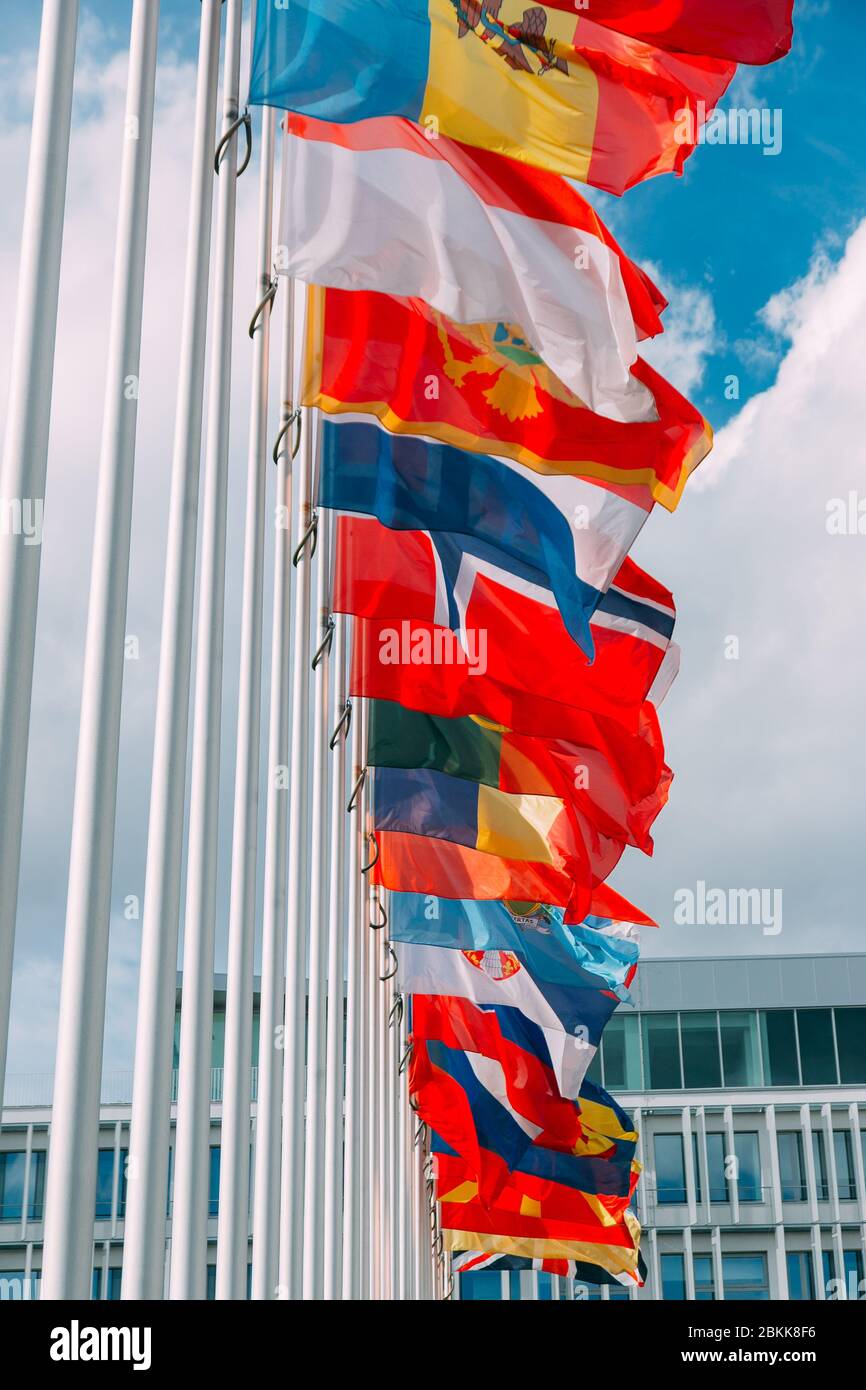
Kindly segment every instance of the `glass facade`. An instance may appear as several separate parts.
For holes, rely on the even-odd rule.
[[[43,1218],[46,1151],[33,1149],[31,1155],[29,1176],[28,1180],[26,1151],[9,1151],[0,1153],[0,1222],[21,1222],[25,1212],[29,1221],[39,1221]]]
[[[744,1254],[723,1254],[722,1262],[725,1301],[769,1301],[769,1291],[767,1261],[765,1253]]]
[[[794,1301],[812,1301],[815,1297],[813,1266],[811,1252],[787,1252],[786,1258],[789,1295],[790,1299]]]
[[[866,1084],[866,1007],[819,1008],[621,1013],[612,1016],[588,1076],[613,1092],[642,1091],[734,1089],[769,1086]]]
[[[686,1298],[685,1270],[684,1257],[680,1254],[661,1254],[660,1261],[663,1296],[664,1300],[681,1301]]]

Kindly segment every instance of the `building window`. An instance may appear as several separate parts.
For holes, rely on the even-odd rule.
[[[857,1195],[853,1164],[851,1137],[849,1130],[842,1130],[833,1132],[833,1140],[838,1196],[840,1200],[856,1200]]]
[[[32,1221],[39,1221],[43,1220],[46,1162],[46,1150],[32,1150],[31,1155],[30,1188],[28,1200],[28,1219]]]
[[[773,1010],[761,1013],[761,1031],[765,1072],[767,1083],[773,1086],[797,1086],[800,1082],[794,1010]]]
[[[825,1297],[830,1297],[833,1293],[833,1282],[836,1276],[835,1256],[833,1250],[822,1250],[822,1265],[824,1284]]]
[[[799,1009],[796,1014],[803,1085],[837,1084],[837,1076],[832,1021],[832,1011],[828,1009]]]
[[[794,1301],[813,1301],[815,1297],[812,1256],[810,1252],[788,1252],[786,1258],[789,1298]]]
[[[663,1299],[667,1301],[682,1301],[686,1298],[685,1280],[684,1257],[680,1254],[662,1254],[660,1258]]]
[[[500,1301],[502,1296],[501,1291],[502,1285],[501,1274],[495,1271],[480,1271],[460,1276],[460,1295],[461,1301]],[[545,1296],[550,1297],[549,1293]]]
[[[838,1008],[834,1011],[839,1065],[840,1081],[844,1084],[860,1084],[866,1082],[866,1008]]]
[[[729,1201],[727,1177],[726,1146],[727,1138],[724,1133],[712,1132],[707,1134],[708,1176],[708,1181],[711,1203],[724,1203]]]
[[[866,1292],[863,1282],[863,1261],[862,1252],[857,1249],[847,1249],[843,1251],[846,1291],[848,1300],[856,1300],[862,1298]]]
[[[729,1087],[757,1086],[762,1084],[758,1039],[757,1014],[753,1011],[727,1011],[720,1014],[721,1043],[725,1085]]]
[[[119,1301],[121,1296],[122,1267],[116,1266],[111,1266],[104,1272],[101,1266],[93,1269],[92,1274],[92,1286],[91,1297],[93,1301]]]
[[[645,1068],[648,1088],[654,1090],[682,1089],[682,1074],[681,1070],[678,1019],[674,1012],[643,1015]]]
[[[22,1152],[6,1152],[0,1155],[0,1220],[21,1222],[24,1205],[24,1185],[26,1154]]]
[[[702,1189],[702,1181],[699,1148],[699,1137],[697,1132],[692,1132],[692,1139],[693,1161],[695,1196],[695,1200],[698,1204],[703,1200]]]
[[[654,1147],[656,1174],[657,1200],[660,1205],[683,1204],[686,1200],[686,1186],[682,1135],[677,1134],[656,1134],[654,1138]]]
[[[802,1136],[799,1131],[780,1131],[777,1135],[777,1141],[780,1175],[781,1196],[783,1201],[805,1202],[808,1196],[804,1162]]]
[[[96,1220],[106,1220],[111,1218],[112,1212],[114,1169],[115,1152],[113,1148],[100,1148],[98,1152],[95,1216]]]
[[[813,1159],[815,1168],[816,1190],[817,1200],[826,1201],[829,1197],[829,1183],[823,1130],[812,1130]]]
[[[40,1297],[39,1283],[41,1275],[39,1271],[31,1271],[29,1277],[24,1269],[0,1270],[0,1303],[8,1300],[19,1301],[29,1301],[36,1300]],[[19,1259],[23,1252],[19,1251]]]
[[[603,1059],[604,1086],[615,1092],[621,1090],[640,1090],[642,1086],[640,1049],[640,1020],[637,1014],[626,1014],[618,1011],[609,1021],[604,1031],[601,1051]]]
[[[763,1200],[759,1142],[757,1132],[737,1132],[734,1136],[735,1155],[737,1162],[737,1189],[739,1201],[743,1203],[752,1202],[759,1202]]]
[[[682,1050],[685,1087],[699,1089],[720,1088],[722,1084],[717,1015],[713,1011],[681,1014]]]
[[[206,1299],[210,1301],[215,1301],[216,1295],[216,1264],[208,1264],[206,1274]]]
[[[766,1255],[762,1253],[752,1254],[723,1254],[722,1259],[724,1294],[726,1300],[735,1301],[769,1301],[769,1292]]]
[[[693,1259],[695,1291],[695,1301],[715,1301],[715,1290],[713,1264],[712,1256],[696,1254]]]
[[[210,1217],[214,1217],[218,1214],[219,1204],[220,1158],[220,1145],[211,1145],[209,1151],[209,1191],[208,1212]]]

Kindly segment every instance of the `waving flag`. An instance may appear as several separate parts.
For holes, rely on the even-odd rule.
[[[711,56],[740,63],[761,65],[773,62],[787,54],[791,48],[793,0],[675,0],[591,0],[591,22],[664,49]],[[574,12],[576,0],[545,0],[548,8]],[[579,20],[578,37],[582,34]]]
[[[628,370],[636,360],[638,339],[660,333],[664,297],[622,252],[590,205],[562,178],[444,138],[431,140],[411,122],[387,117],[345,127],[294,115],[288,118],[278,267],[284,273],[317,285],[418,297],[463,325],[501,320],[520,324],[528,342],[557,377],[600,415],[622,422],[656,418],[652,392]]]
[[[639,1255],[636,1273],[622,1272],[615,1274],[589,1263],[573,1260],[540,1260],[505,1254],[491,1254],[475,1251],[456,1253],[452,1258],[452,1269],[455,1274],[468,1275],[487,1270],[498,1272],[538,1271],[573,1280],[585,1284],[607,1284],[613,1286],[643,1285],[648,1272],[643,1257]]]
[[[440,1203],[440,1218],[445,1248],[452,1251],[470,1250],[491,1253],[504,1253],[545,1260],[572,1260],[602,1267],[612,1274],[636,1275],[638,1270],[640,1226],[630,1209],[624,1213],[622,1225],[607,1230],[609,1238],[604,1239],[601,1234],[606,1228],[589,1225],[582,1227],[569,1220],[552,1220],[506,1211],[477,1202],[457,1203]]]
[[[412,1040],[437,1041],[449,1048],[479,1055],[485,1059],[483,1074],[485,1086],[538,1145],[581,1156],[618,1157],[629,1165],[635,1153],[637,1137],[629,1118],[606,1092],[584,1077],[577,1100],[563,1097],[558,1087],[546,1033],[513,1006],[480,1005],[462,997],[415,994],[411,1000]]]
[[[430,558],[441,577],[439,603],[445,623],[460,617],[445,591],[446,571],[455,575],[457,585],[469,583],[470,566],[531,597],[549,593],[572,637],[591,655],[592,641],[587,624],[603,592],[609,587],[646,519],[646,509],[605,486],[583,478],[533,474],[519,464],[424,440],[395,436],[368,421],[345,418],[324,422],[319,503],[334,509],[372,516],[391,530],[429,531],[437,553]],[[338,547],[349,563],[353,544],[363,548],[366,537],[386,546],[389,542],[371,527],[342,523]],[[462,537],[456,547],[447,532]],[[385,581],[393,593],[393,575]]]
[[[599,1241],[615,1235],[624,1225],[624,1217],[640,1172],[640,1165],[632,1163],[628,1190],[618,1194],[585,1192],[575,1186],[544,1175],[546,1154],[542,1148],[530,1147],[509,1174],[493,1200],[496,1210],[560,1221],[571,1221],[577,1228],[596,1227],[595,1236]],[[436,1201],[462,1204],[479,1201],[482,1187],[469,1163],[446,1144],[434,1130],[432,1146]],[[557,1156],[553,1169],[561,1175],[562,1159]]]
[[[342,124],[388,115],[418,121],[433,138],[440,135],[504,154],[617,193],[654,174],[680,170],[693,145],[683,143],[676,112],[694,110],[701,99],[709,109],[720,98],[734,74],[734,64],[717,59],[667,53],[546,5],[525,8],[511,0],[331,0],[293,0],[289,5],[260,4],[257,10],[249,98],[252,103],[272,105]]]
[[[393,892],[389,904],[390,939],[462,950],[509,950],[525,960],[534,975],[563,984],[574,982],[576,972],[596,977],[596,986],[607,988],[622,998],[639,956],[637,922],[654,925],[604,883],[593,890],[590,907],[597,909],[617,900],[624,919],[589,914],[579,925],[569,925],[560,907],[534,902],[454,900],[410,893]]]
[[[626,1147],[610,1154],[574,1154],[562,1148],[542,1148],[532,1125],[502,1103],[487,1079],[492,1070],[483,1055],[450,1048],[441,1042],[414,1037],[409,1074],[409,1086],[417,1113],[452,1151],[464,1157],[479,1188],[482,1202],[490,1203],[503,1191],[512,1173],[519,1172],[537,1180],[569,1188],[575,1193],[590,1193],[627,1199],[631,1190],[633,1162]]]
[[[386,701],[372,700],[368,712],[367,764],[374,767],[430,768],[505,791],[565,797],[600,833],[652,853],[651,826],[668,797],[672,775],[664,760],[664,751],[655,708],[647,702],[641,709],[638,731],[632,734],[615,721],[584,715],[579,741],[533,738],[497,725],[479,715],[449,718],[411,709]]]
[[[576,1098],[598,1045],[603,1028],[618,1005],[617,997],[603,990],[572,989],[534,978],[516,955],[505,952],[466,952],[428,946],[401,945],[398,955],[400,988],[403,993],[455,995],[481,1005],[503,1005],[518,1009],[543,1030],[560,1093],[567,1098]]]
[[[562,704],[617,720],[634,730],[672,635],[675,613],[672,595],[627,558],[592,615],[590,626],[596,656],[590,665],[567,631],[551,593],[540,585],[528,593],[477,561],[459,536],[390,531],[367,519],[352,526],[352,544],[341,544],[333,599],[335,609],[378,621],[356,626],[353,692],[443,714],[479,713],[524,732],[570,738],[573,726],[558,714]],[[475,691],[488,677],[498,685],[525,692],[524,707],[556,704],[554,722],[522,723],[505,709],[484,706]],[[441,634],[446,618],[460,637]],[[543,696],[536,696],[539,671],[544,671]]]
[[[459,327],[418,299],[403,300],[370,292],[313,289],[309,295],[303,402],[331,414],[362,413],[374,416],[392,433],[431,437],[465,450],[509,458],[542,475],[570,474],[603,480],[646,511],[654,499],[673,511],[690,474],[711,449],[711,429],[698,411],[640,358],[631,373],[653,393],[657,420],[626,425],[595,414],[557,379],[528,344],[521,329],[505,323]]]

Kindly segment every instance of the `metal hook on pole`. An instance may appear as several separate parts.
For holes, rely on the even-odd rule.
[[[391,943],[386,941],[385,946],[393,962],[393,968],[389,971],[379,976],[379,980],[384,983],[396,976],[399,968],[399,962],[396,954],[393,949]],[[382,910],[384,916],[384,908]]]
[[[350,813],[356,809],[361,791],[366,780],[367,770],[365,766],[361,771],[353,787],[347,806],[347,813]]]
[[[302,413],[299,407],[293,410],[281,427],[277,435],[273,446],[272,455],[273,463],[278,466],[280,448],[284,439],[290,430],[293,424],[296,426],[295,435],[290,454],[290,458],[294,460],[300,447],[301,439],[301,429]]]
[[[402,1021],[404,1012],[404,1006],[403,995],[399,993],[395,993],[394,1000],[389,1015],[389,1027],[393,1026],[395,1022],[399,1025]]]
[[[223,151],[235,133],[243,126],[246,139],[246,153],[236,172],[236,177],[240,177],[249,165],[252,152],[252,140],[251,115],[248,106],[228,128],[217,145],[214,158],[214,169],[216,174],[220,175],[220,162]]]
[[[332,752],[334,750],[342,734],[343,738],[347,739],[350,731],[352,715],[352,707],[351,700],[347,699],[340,717],[329,741],[329,747]]]
[[[377,896],[375,903],[381,916],[381,921],[375,922],[371,919],[369,923],[371,930],[378,931],[384,929],[387,925],[388,920],[387,913],[382,903]]]
[[[378,862],[380,855],[379,843],[374,834],[370,833],[368,837],[373,842],[375,849],[375,853],[373,859],[367,864],[361,867],[362,874],[367,874],[375,865]]]
[[[310,522],[307,528],[293,553],[292,560],[293,567],[297,568],[307,544],[311,541],[309,556],[310,560],[315,555],[318,537],[318,525],[319,521],[318,512],[314,511]]]
[[[426,1124],[422,1119],[416,1128],[413,1138],[413,1147],[417,1148],[423,1139],[426,1129]],[[414,1102],[414,1098],[410,1093],[409,1100],[410,1107],[415,1113],[419,1113],[419,1107]]]
[[[253,313],[250,323],[248,333],[251,340],[253,338],[260,318],[266,307],[272,304],[276,294],[278,286],[278,279],[275,274],[270,281],[267,291],[257,305]]]
[[[446,1291],[443,1296],[443,1301],[448,1301],[452,1300],[456,1285],[455,1276],[452,1269],[449,1278],[449,1282]]]
[[[315,671],[318,667],[325,655],[329,653],[332,645],[335,627],[335,620],[332,614],[328,616],[325,626],[325,634],[312,659],[311,665],[311,669]]]
[[[413,1049],[413,1045],[411,1042],[407,1042],[398,1066],[398,1075],[402,1075],[412,1054]]]

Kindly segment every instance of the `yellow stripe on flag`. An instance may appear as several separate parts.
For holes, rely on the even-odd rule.
[[[478,793],[476,848],[487,853],[514,860],[554,863],[550,845],[550,833],[553,825],[563,810],[563,802],[555,797],[503,792],[481,783]]]

